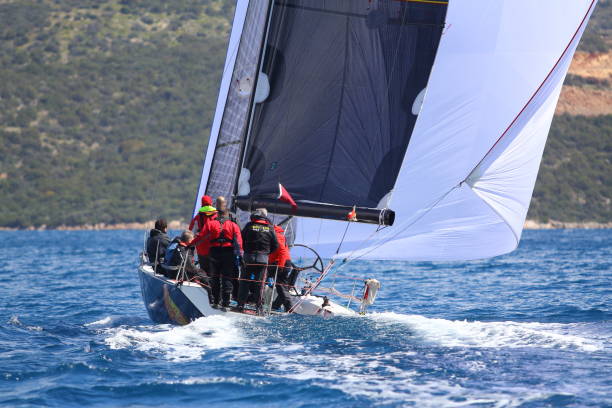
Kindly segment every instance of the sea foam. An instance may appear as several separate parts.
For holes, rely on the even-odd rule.
[[[498,322],[463,321],[429,318],[419,315],[409,315],[390,312],[372,314],[368,317],[382,324],[403,324],[412,330],[416,336],[421,337],[424,341],[448,347],[516,348],[524,348],[529,347],[579,350],[589,352],[597,351],[603,348],[599,341],[573,333],[577,328],[575,324],[542,323],[532,322],[514,322],[510,321]]]
[[[198,319],[186,326],[173,326],[167,325],[109,328],[103,329],[107,335],[104,342],[112,349],[135,349],[141,351],[159,354],[164,358],[174,361],[199,360],[209,350],[238,346],[243,343],[244,339],[240,329],[236,324],[236,319],[218,315]]]

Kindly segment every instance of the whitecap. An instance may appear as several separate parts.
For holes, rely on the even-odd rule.
[[[418,315],[408,315],[391,312],[368,314],[370,319],[383,324],[396,323],[404,324],[425,341],[448,347],[516,348],[534,347],[539,348],[572,349],[589,352],[601,350],[603,346],[597,341],[571,332],[577,326],[570,324],[519,322],[506,321],[502,322],[458,321],[435,318],[429,318]]]
[[[240,329],[237,324],[237,319],[224,316],[217,315],[201,318],[185,326],[173,326],[167,325],[128,327],[124,326],[104,329],[104,334],[108,336],[104,341],[112,349],[133,349],[141,351],[161,354],[164,358],[174,361],[198,360],[209,350],[238,346],[244,343],[244,338]]]
[[[85,326],[106,326],[110,325],[113,321],[113,319],[109,316],[99,320],[90,323],[86,323]]]
[[[25,325],[20,321],[18,316],[16,315],[12,315],[8,321],[9,324],[26,329],[26,330],[35,331],[44,331],[43,327],[39,326],[31,326]]]

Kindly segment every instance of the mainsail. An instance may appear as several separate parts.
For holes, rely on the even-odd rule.
[[[245,93],[247,73],[226,72],[223,79],[232,78],[231,87],[222,89],[206,161],[231,166],[231,171],[205,169],[199,192],[255,198],[274,190],[280,181],[299,202],[322,207],[340,205],[395,210],[395,222],[390,226],[351,223],[347,233],[345,222],[299,217],[296,241],[312,246],[323,256],[333,256],[342,240],[342,257],[370,259],[458,260],[491,257],[512,251],[518,245],[554,111],[567,70],[597,0],[454,0],[446,1],[396,0],[279,0],[272,2],[239,1],[232,36],[241,36],[238,54],[247,46],[260,51],[247,58],[257,74],[239,116],[229,119],[230,99]],[[219,159],[227,141],[236,141],[231,159]],[[236,137],[221,143],[223,132],[232,126],[239,130]],[[224,192],[216,187],[215,177],[228,179]],[[258,11],[257,24],[245,24],[245,18]],[[247,41],[242,27],[257,32]]]
[[[227,55],[222,78],[216,110],[204,162],[202,174],[195,205],[194,214],[197,210],[200,195],[208,194],[214,197],[225,196],[231,200],[238,175],[242,143],[246,134],[248,119],[254,96],[253,91],[262,54],[261,50],[267,24],[269,3],[264,1],[237,0],[233,26],[230,36]]]

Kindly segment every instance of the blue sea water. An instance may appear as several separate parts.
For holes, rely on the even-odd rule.
[[[205,317],[183,327],[153,324],[145,313],[136,272],[137,256],[143,237],[141,231],[63,232],[56,231],[0,232],[0,302],[0,405],[15,407],[45,406],[62,407],[82,406],[334,407],[379,406],[452,407],[612,407],[612,231],[561,230],[557,231],[526,231],[518,251],[492,260],[456,263],[357,262],[346,267],[344,274],[376,277],[383,285],[370,316],[327,319],[293,316],[271,318]],[[338,279],[337,286],[348,284]]]

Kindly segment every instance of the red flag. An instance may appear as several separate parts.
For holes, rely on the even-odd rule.
[[[287,190],[279,183],[279,194],[277,198],[279,200],[287,203],[291,205],[294,211],[295,210],[297,209],[297,205]]]
[[[352,211],[347,214],[347,220],[350,221],[357,221],[357,217],[356,208],[354,205]]]

